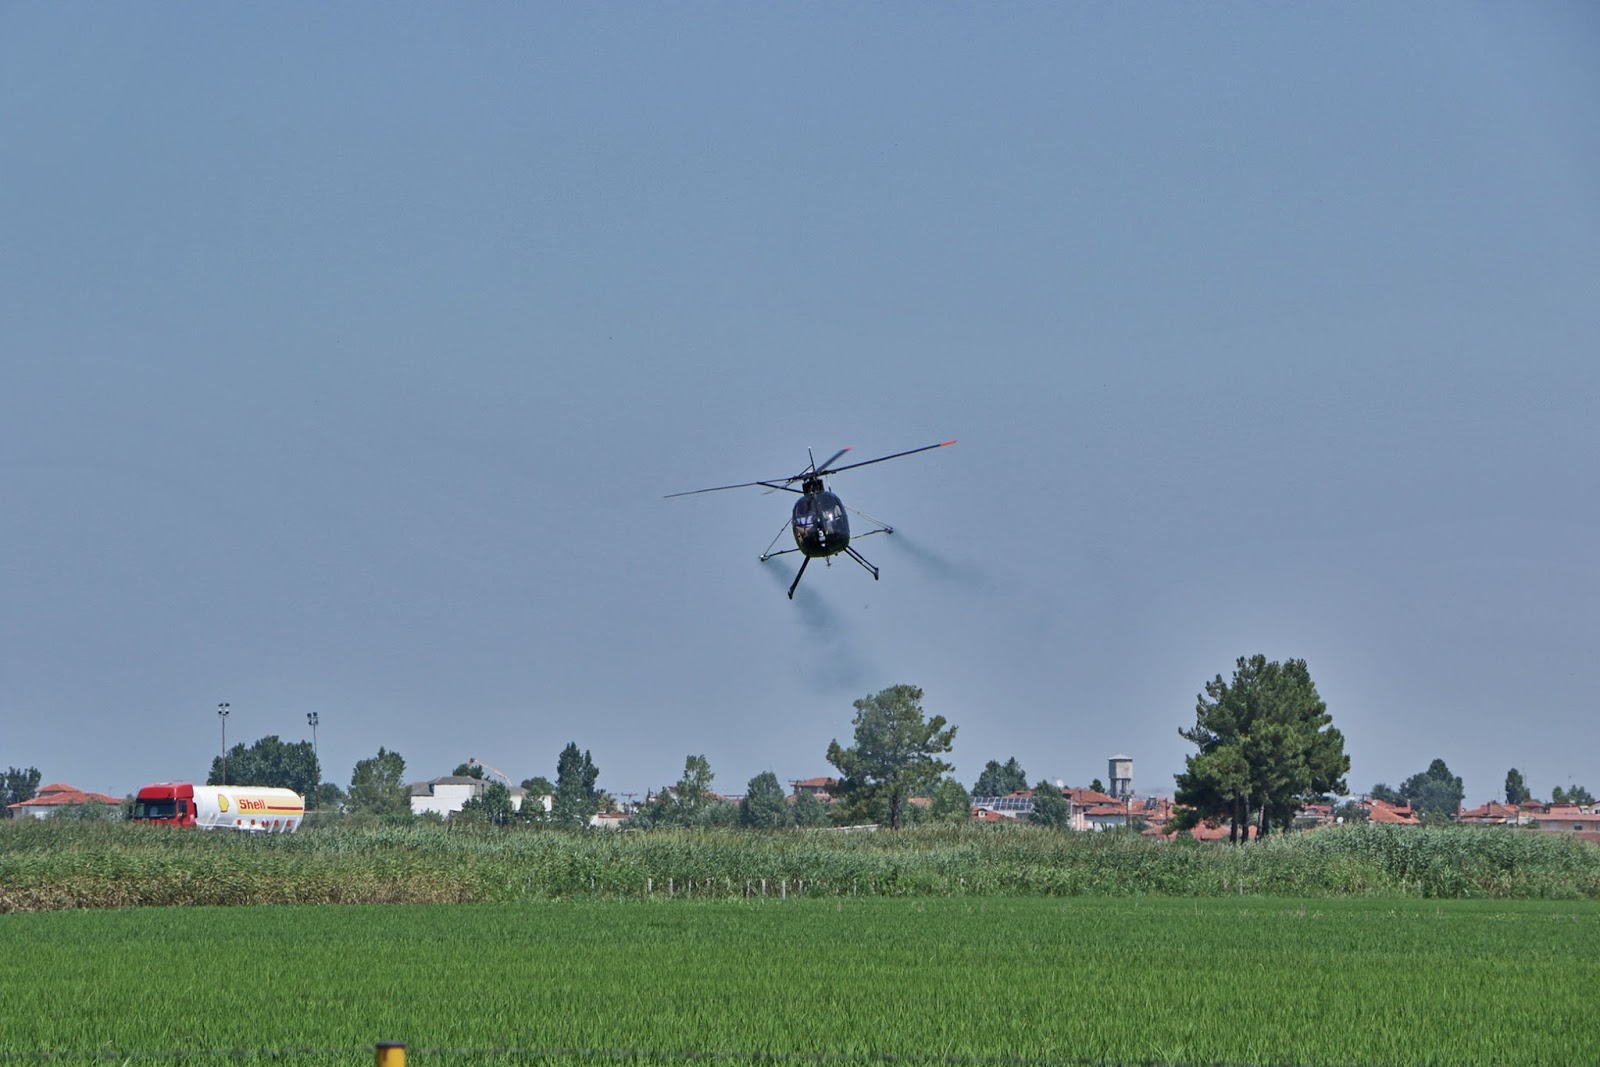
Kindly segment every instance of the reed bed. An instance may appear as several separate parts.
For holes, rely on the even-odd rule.
[[[629,899],[650,898],[1036,896],[1376,896],[1515,899],[1600,899],[1600,848],[1564,836],[1498,828],[1351,826],[1282,836],[1240,847],[1160,841],[1123,833],[1071,834],[1024,826],[920,828],[894,833],[687,831],[641,833],[461,830],[435,825],[315,828],[293,835],[248,836],[122,824],[73,824],[18,820],[0,824],[0,912],[86,908],[194,905],[506,902],[568,898]]]

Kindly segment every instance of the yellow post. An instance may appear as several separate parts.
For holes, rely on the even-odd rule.
[[[376,1067],[405,1067],[406,1057],[406,1047],[404,1043],[386,1042],[376,1044]]]

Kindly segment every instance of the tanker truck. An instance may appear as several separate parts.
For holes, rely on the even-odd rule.
[[[269,832],[295,832],[304,817],[304,800],[299,794],[284,788],[253,786],[209,786],[170,782],[147,785],[137,792],[131,820],[168,825],[260,833]]]

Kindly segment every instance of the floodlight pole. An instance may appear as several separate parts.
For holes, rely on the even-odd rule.
[[[313,732],[314,783],[312,801],[315,806],[317,795],[320,791],[320,766],[317,755],[317,729],[319,718],[317,712],[309,712],[307,716],[307,720]]]
[[[222,757],[223,766],[222,771],[222,785],[228,785],[226,733],[226,722],[231,709],[231,703],[224,702],[217,705],[217,711],[221,725]]]

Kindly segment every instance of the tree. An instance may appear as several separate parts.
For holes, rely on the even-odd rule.
[[[35,797],[42,773],[35,767],[21,768],[9,767],[0,781],[0,818],[10,818],[14,814],[8,806],[22,803]]]
[[[1584,787],[1580,785],[1572,786],[1564,790],[1558,785],[1552,791],[1551,798],[1553,804],[1574,805],[1593,805],[1595,801],[1593,795]]]
[[[290,789],[303,796],[312,795],[320,779],[320,771],[312,743],[308,741],[285,743],[276,735],[268,735],[247,746],[240,742],[230,749],[225,760],[222,756],[213,758],[206,785],[255,785]]]
[[[1105,793],[1105,786],[1100,778],[1093,778],[1088,787],[1090,791],[1103,794]]]
[[[648,828],[671,826],[702,826],[715,821],[712,810],[717,799],[709,790],[714,776],[705,757],[701,755],[688,755],[683,773],[676,785],[664,787],[650,795],[630,821],[630,825]],[[736,821],[737,812],[729,813]]]
[[[739,824],[745,828],[763,830],[779,829],[793,825],[793,816],[779,780],[773,771],[763,771],[748,781],[744,798],[739,803]]]
[[[459,765],[451,772],[453,776],[471,777],[480,780],[484,778],[485,773],[482,765],[472,761],[468,761]]]
[[[1447,817],[1456,814],[1459,810],[1464,796],[1463,780],[1458,776],[1452,775],[1444,761],[1436,758],[1430,764],[1427,770],[1411,776],[1402,783],[1399,792],[1410,804],[1415,812]]]
[[[1186,821],[1228,819],[1231,842],[1246,840],[1248,824],[1255,821],[1263,838],[1275,826],[1287,829],[1297,809],[1329,793],[1343,793],[1349,764],[1341,732],[1334,727],[1303,660],[1270,663],[1260,655],[1238,658],[1231,684],[1218,675],[1197,698],[1195,726],[1178,732],[1200,748],[1196,754],[1186,757],[1186,770],[1177,775],[1176,802],[1187,809]]]
[[[932,791],[929,813],[931,819],[937,822],[968,822],[971,817],[971,797],[966,790],[955,778],[947,776],[940,779]]]
[[[600,794],[596,787],[598,771],[588,751],[580,752],[574,741],[569,743],[558,756],[555,795],[552,816],[555,821],[565,826],[586,827],[599,809]]]
[[[1336,821],[1343,824],[1350,824],[1363,823],[1369,821],[1369,812],[1367,808],[1358,802],[1350,800],[1333,808],[1332,814]]]
[[[704,755],[688,755],[686,759],[684,770],[673,792],[685,822],[691,822],[694,816],[709,805],[714,798],[710,787],[715,777]]]
[[[520,785],[528,795],[540,797],[547,796],[554,796],[556,789],[554,783],[543,776],[535,776],[521,781]]]
[[[1385,783],[1380,782],[1375,784],[1368,793],[1372,798],[1392,805],[1403,806],[1409,803],[1406,798],[1400,791],[1389,786]]]
[[[1035,824],[1058,829],[1066,829],[1070,823],[1070,807],[1060,789],[1048,780],[1041,780],[1034,788],[1033,809],[1029,816],[1029,821]]]
[[[466,801],[463,805],[462,812],[480,816],[490,825],[503,826],[509,824],[517,814],[507,786],[498,781],[490,781],[485,786],[482,794]]]
[[[713,829],[731,829],[739,826],[740,810],[739,805],[721,797],[713,796],[707,804],[694,814],[691,825],[702,828]]]
[[[1530,799],[1531,795],[1519,770],[1513,767],[1507,773],[1505,781],[1505,797],[1507,805],[1516,806]]]
[[[802,828],[814,828],[827,825],[830,820],[829,804],[810,792],[798,791],[791,808],[796,827]]]
[[[81,822],[116,822],[122,820],[123,814],[120,805],[114,805],[91,799],[82,802],[64,805],[57,808],[50,818]]]
[[[1014,756],[1003,765],[994,760],[988,761],[973,788],[971,795],[988,797],[1003,796],[1027,789],[1026,773]]]
[[[906,802],[918,789],[927,788],[954,767],[936,757],[951,750],[956,727],[947,727],[943,716],[926,717],[920,703],[924,691],[902,683],[855,702],[855,744],[847,749],[833,739],[825,758],[840,771],[841,778],[835,790],[841,801],[854,811],[866,806],[883,808],[891,830],[900,828]]]
[[[553,801],[556,791],[555,784],[543,776],[536,776],[523,780],[520,784],[525,793],[519,816],[526,822],[543,824],[553,820]],[[551,809],[545,807],[545,798],[551,798]]]
[[[346,804],[346,794],[337,784],[330,782],[321,782],[318,786],[316,799],[314,807],[315,813],[336,812],[344,808]]]
[[[398,754],[380,747],[375,757],[358,761],[353,770],[350,788],[347,795],[347,807],[351,812],[387,816],[409,815],[411,811],[409,793],[404,781],[405,760]]]

